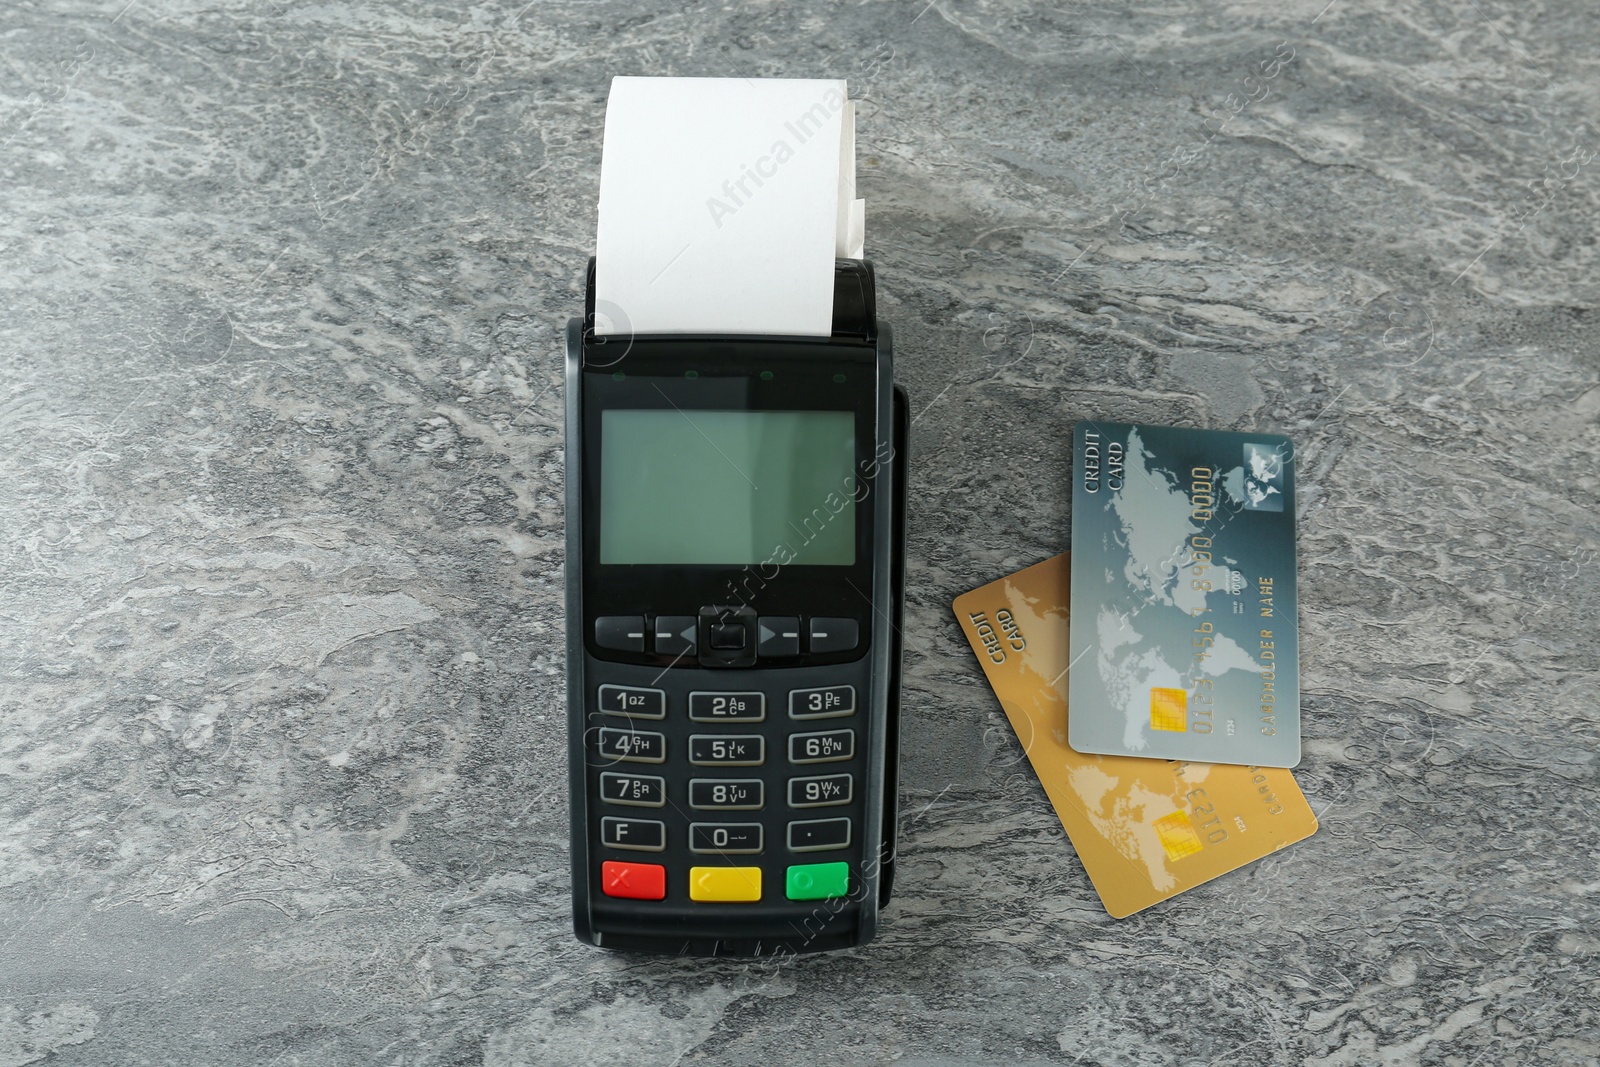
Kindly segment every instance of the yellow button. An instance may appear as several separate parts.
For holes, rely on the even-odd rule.
[[[690,892],[691,899],[698,902],[755,902],[761,899],[761,867],[692,867],[689,872]]]

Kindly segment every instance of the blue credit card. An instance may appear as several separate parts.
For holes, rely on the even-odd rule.
[[[1082,421],[1074,432],[1068,743],[1078,752],[1274,767],[1293,767],[1300,761],[1294,474],[1293,447],[1285,436]]]

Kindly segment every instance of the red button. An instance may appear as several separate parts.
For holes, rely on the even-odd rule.
[[[611,897],[645,900],[661,900],[665,897],[666,871],[664,866],[655,864],[612,861],[604,861],[602,865],[602,886],[604,894]]]

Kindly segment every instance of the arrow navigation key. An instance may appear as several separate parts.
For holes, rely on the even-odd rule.
[[[763,616],[758,619],[758,656],[762,659],[793,658],[799,656],[800,619],[796,617]]]

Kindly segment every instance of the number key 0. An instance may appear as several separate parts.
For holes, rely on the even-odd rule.
[[[692,823],[690,829],[690,852],[708,854],[761,853],[763,841],[763,826],[758,823]]]

